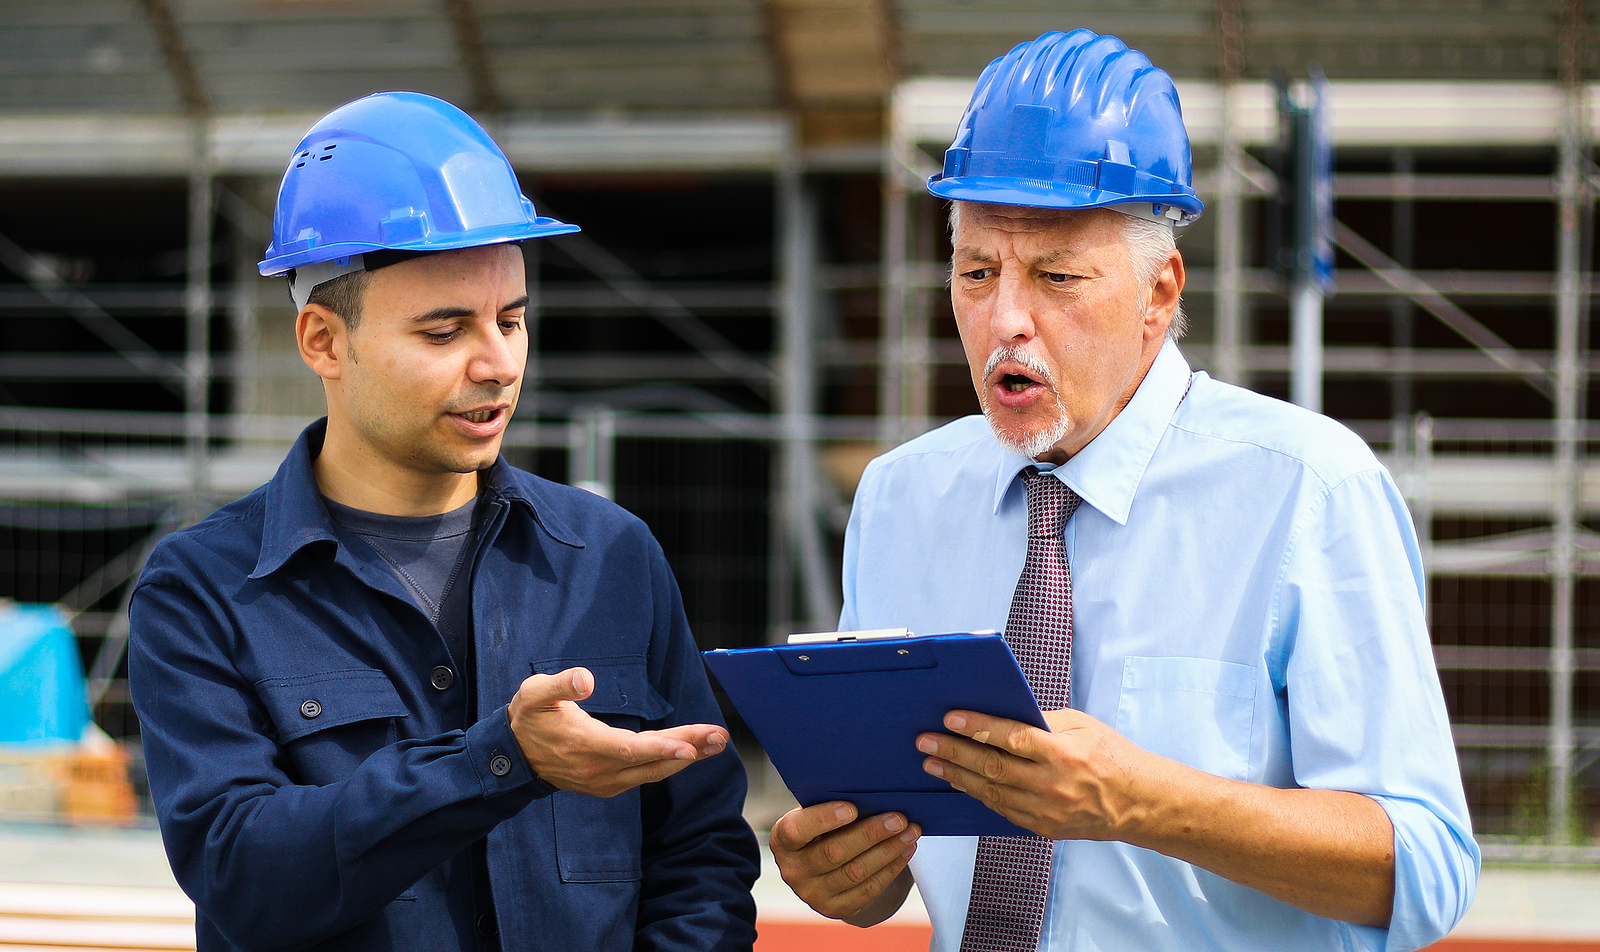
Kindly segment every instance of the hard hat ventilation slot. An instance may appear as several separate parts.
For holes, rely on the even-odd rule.
[[[306,160],[310,157],[311,153],[310,151],[306,151],[299,154],[296,158],[295,168],[300,168],[304,166]]]

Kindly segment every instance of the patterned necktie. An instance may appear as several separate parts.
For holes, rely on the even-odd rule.
[[[1029,518],[1026,562],[1013,597],[1004,637],[1013,650],[1042,711],[1068,707],[1072,623],[1070,574],[1062,530],[1082,500],[1058,478],[1029,467],[1021,472],[1027,486]],[[980,837],[967,918],[959,952],[1036,952],[1045,912],[1053,842],[1041,836]]]

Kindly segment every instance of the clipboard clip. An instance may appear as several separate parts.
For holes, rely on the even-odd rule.
[[[912,637],[915,633],[906,628],[887,628],[883,629],[809,633],[796,633],[788,636],[786,644],[793,645],[864,641]]]

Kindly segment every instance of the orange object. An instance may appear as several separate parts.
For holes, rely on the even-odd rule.
[[[757,921],[758,936],[754,946],[755,952],[865,952],[927,952],[932,938],[932,926],[881,924],[865,930],[842,923],[806,923]]]
[[[137,803],[127,771],[128,756],[121,746],[112,744],[101,748],[80,750],[66,759],[64,765],[65,780],[61,800],[61,814],[68,823],[75,825],[129,825],[137,819]]]

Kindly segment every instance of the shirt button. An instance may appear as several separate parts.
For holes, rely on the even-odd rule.
[[[497,777],[504,777],[510,773],[512,769],[512,762],[506,755],[500,754],[495,754],[490,761],[489,766],[490,772]]]
[[[455,680],[455,674],[449,667],[441,665],[434,668],[430,676],[430,684],[437,691],[445,691],[452,687]]]
[[[477,919],[476,925],[478,933],[485,938],[491,938],[499,934],[495,917],[493,914],[486,913],[480,915]]]
[[[306,699],[300,706],[300,712],[302,716],[308,719],[313,719],[318,717],[322,712],[322,706],[319,701],[312,699]]]

